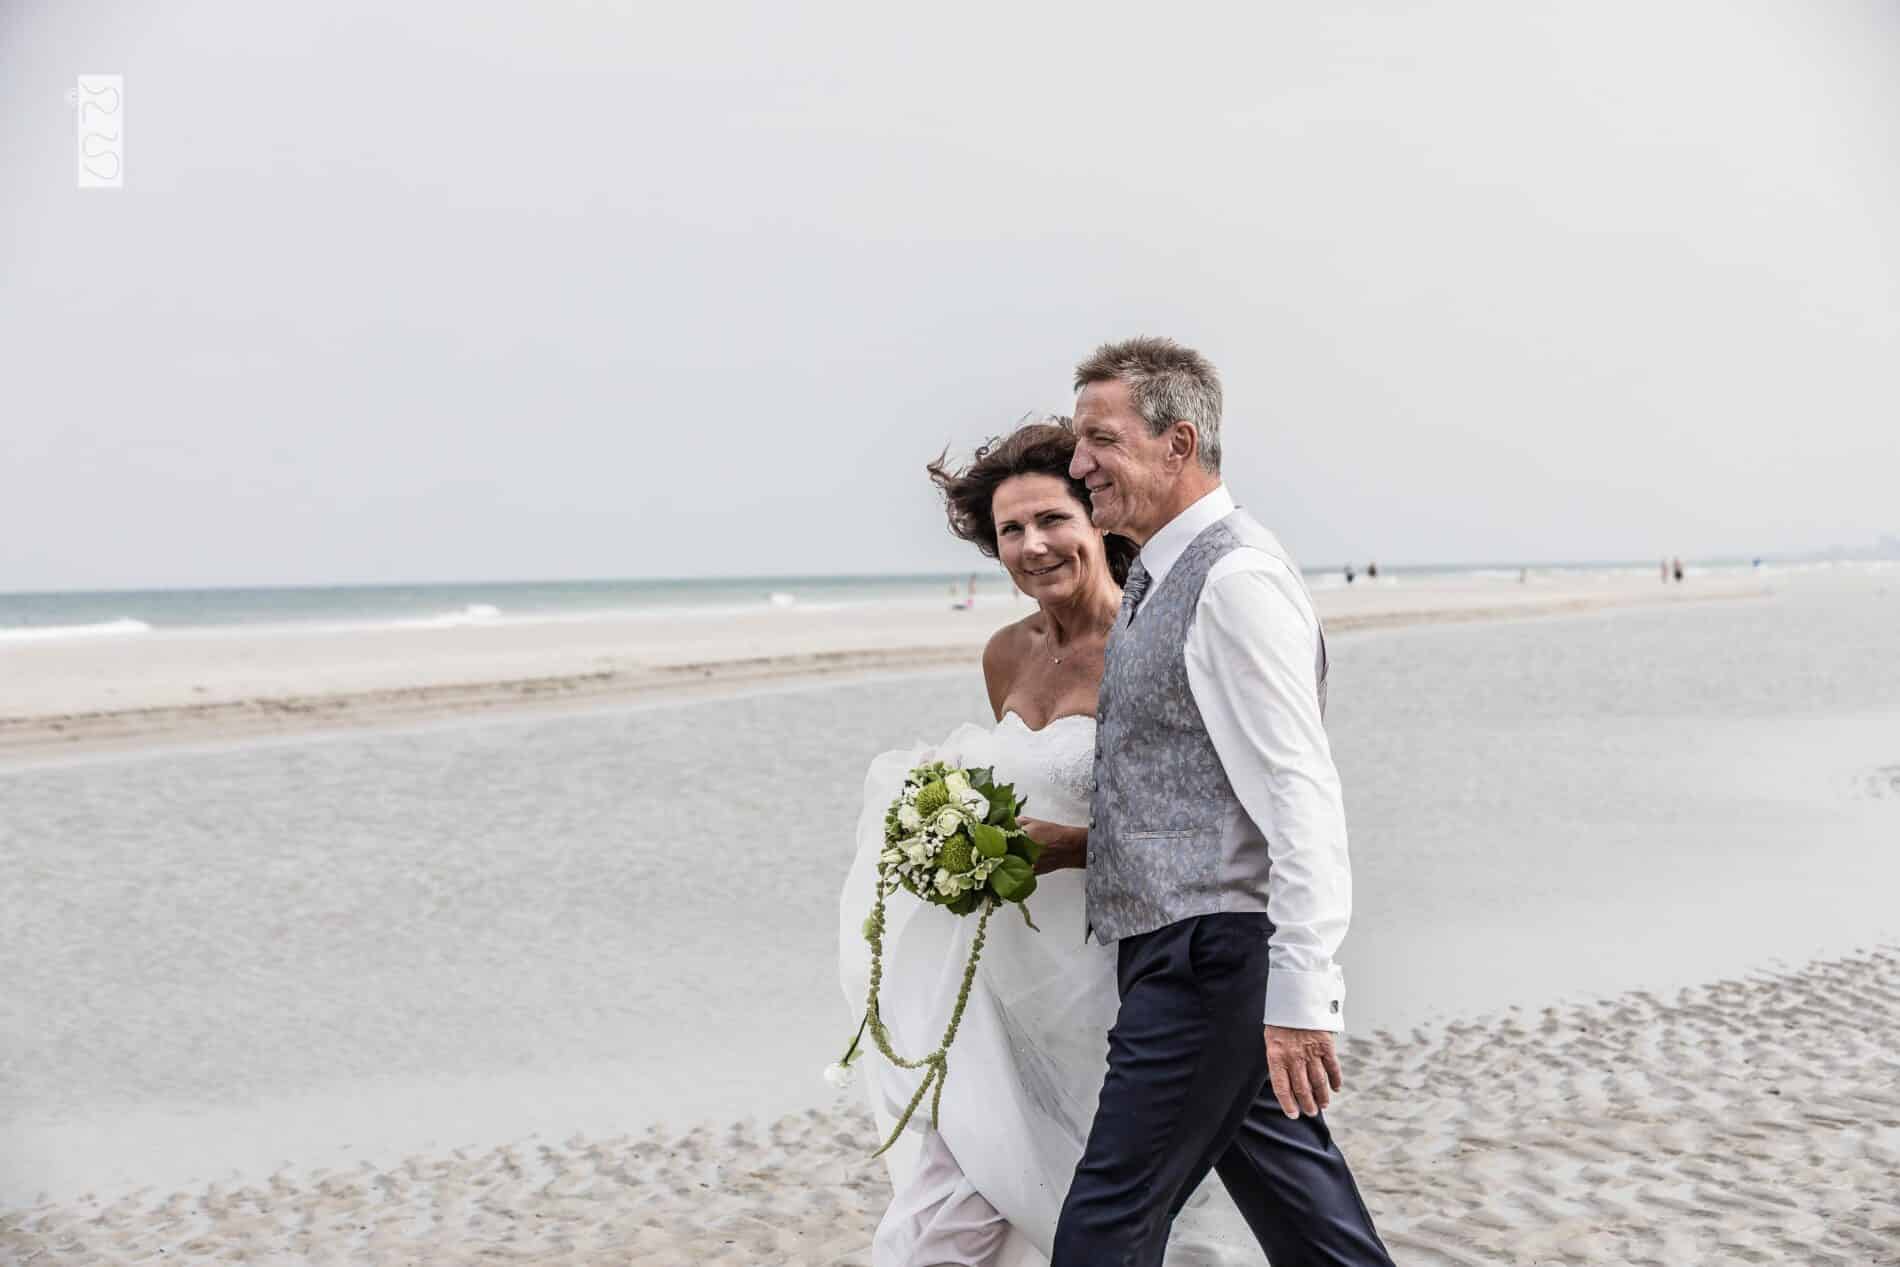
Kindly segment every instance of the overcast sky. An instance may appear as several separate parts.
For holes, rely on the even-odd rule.
[[[8,0],[0,15],[0,590],[118,586],[939,570],[971,559],[946,533],[921,468],[945,443],[962,450],[1031,409],[1068,409],[1070,367],[1099,340],[1167,333],[1207,351],[1225,375],[1227,480],[1306,563],[1596,559],[1810,550],[1900,531],[1900,4],[1871,1],[1142,5],[570,5],[554,3]],[[76,191],[69,92],[79,71],[126,75],[126,189]]]

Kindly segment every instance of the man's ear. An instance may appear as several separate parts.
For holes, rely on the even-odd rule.
[[[1193,424],[1185,420],[1178,420],[1171,426],[1169,434],[1169,458],[1177,460],[1183,466],[1187,465],[1195,459],[1198,449],[1198,433]]]

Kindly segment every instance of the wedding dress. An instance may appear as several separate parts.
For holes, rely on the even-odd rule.
[[[1087,940],[1082,870],[1045,874],[1027,904],[1040,932],[1028,927],[1017,910],[1003,907],[992,914],[975,984],[949,1060],[938,1127],[930,1125],[928,1098],[887,1158],[895,1195],[873,1242],[873,1267],[1046,1267],[1058,1215],[1086,1139],[1106,1069],[1107,1035],[1117,1013],[1116,950]],[[1026,815],[1072,826],[1088,822],[1096,728],[1093,718],[1070,715],[1033,731],[1012,711],[994,729],[965,725],[936,747],[882,753],[867,772],[856,856],[840,902],[841,979],[854,1025],[863,1012],[871,963],[861,924],[871,909],[885,813],[910,768],[932,759],[967,768],[993,766],[997,783],[1013,783]],[[935,1049],[951,1012],[978,921],[922,903],[901,890],[887,898],[881,1013],[899,1056],[916,1057]],[[923,1075],[891,1066],[872,1048],[858,1062],[881,1138],[886,1136]],[[1192,1208],[1176,1222],[1177,1234],[1193,1227]]]

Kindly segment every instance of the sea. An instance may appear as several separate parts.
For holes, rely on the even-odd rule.
[[[136,637],[168,631],[215,630],[248,634],[577,621],[642,617],[662,620],[682,614],[735,614],[774,608],[817,611],[895,604],[929,606],[1007,595],[1012,589],[1005,573],[993,568],[974,573],[438,583],[0,593],[0,646],[9,642]],[[1359,567],[1349,583],[1343,567],[1310,570],[1307,583],[1318,590],[1353,584],[1401,585],[1450,578],[1505,583],[1538,576],[1580,581],[1658,574],[1656,563],[1583,562],[1391,567],[1371,576]],[[1727,561],[1693,565],[1696,573],[1776,572],[1791,566]]]

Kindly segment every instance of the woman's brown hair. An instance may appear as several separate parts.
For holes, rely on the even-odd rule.
[[[998,538],[991,505],[996,489],[1008,479],[1024,475],[1045,475],[1061,480],[1086,514],[1091,505],[1086,486],[1068,473],[1076,442],[1068,417],[1052,417],[1023,425],[1008,435],[992,439],[976,450],[971,464],[958,473],[947,467],[947,453],[927,465],[927,471],[944,498],[950,531],[992,559],[998,557]],[[1123,585],[1139,548],[1127,538],[1111,534],[1104,537],[1106,559],[1116,585]]]

